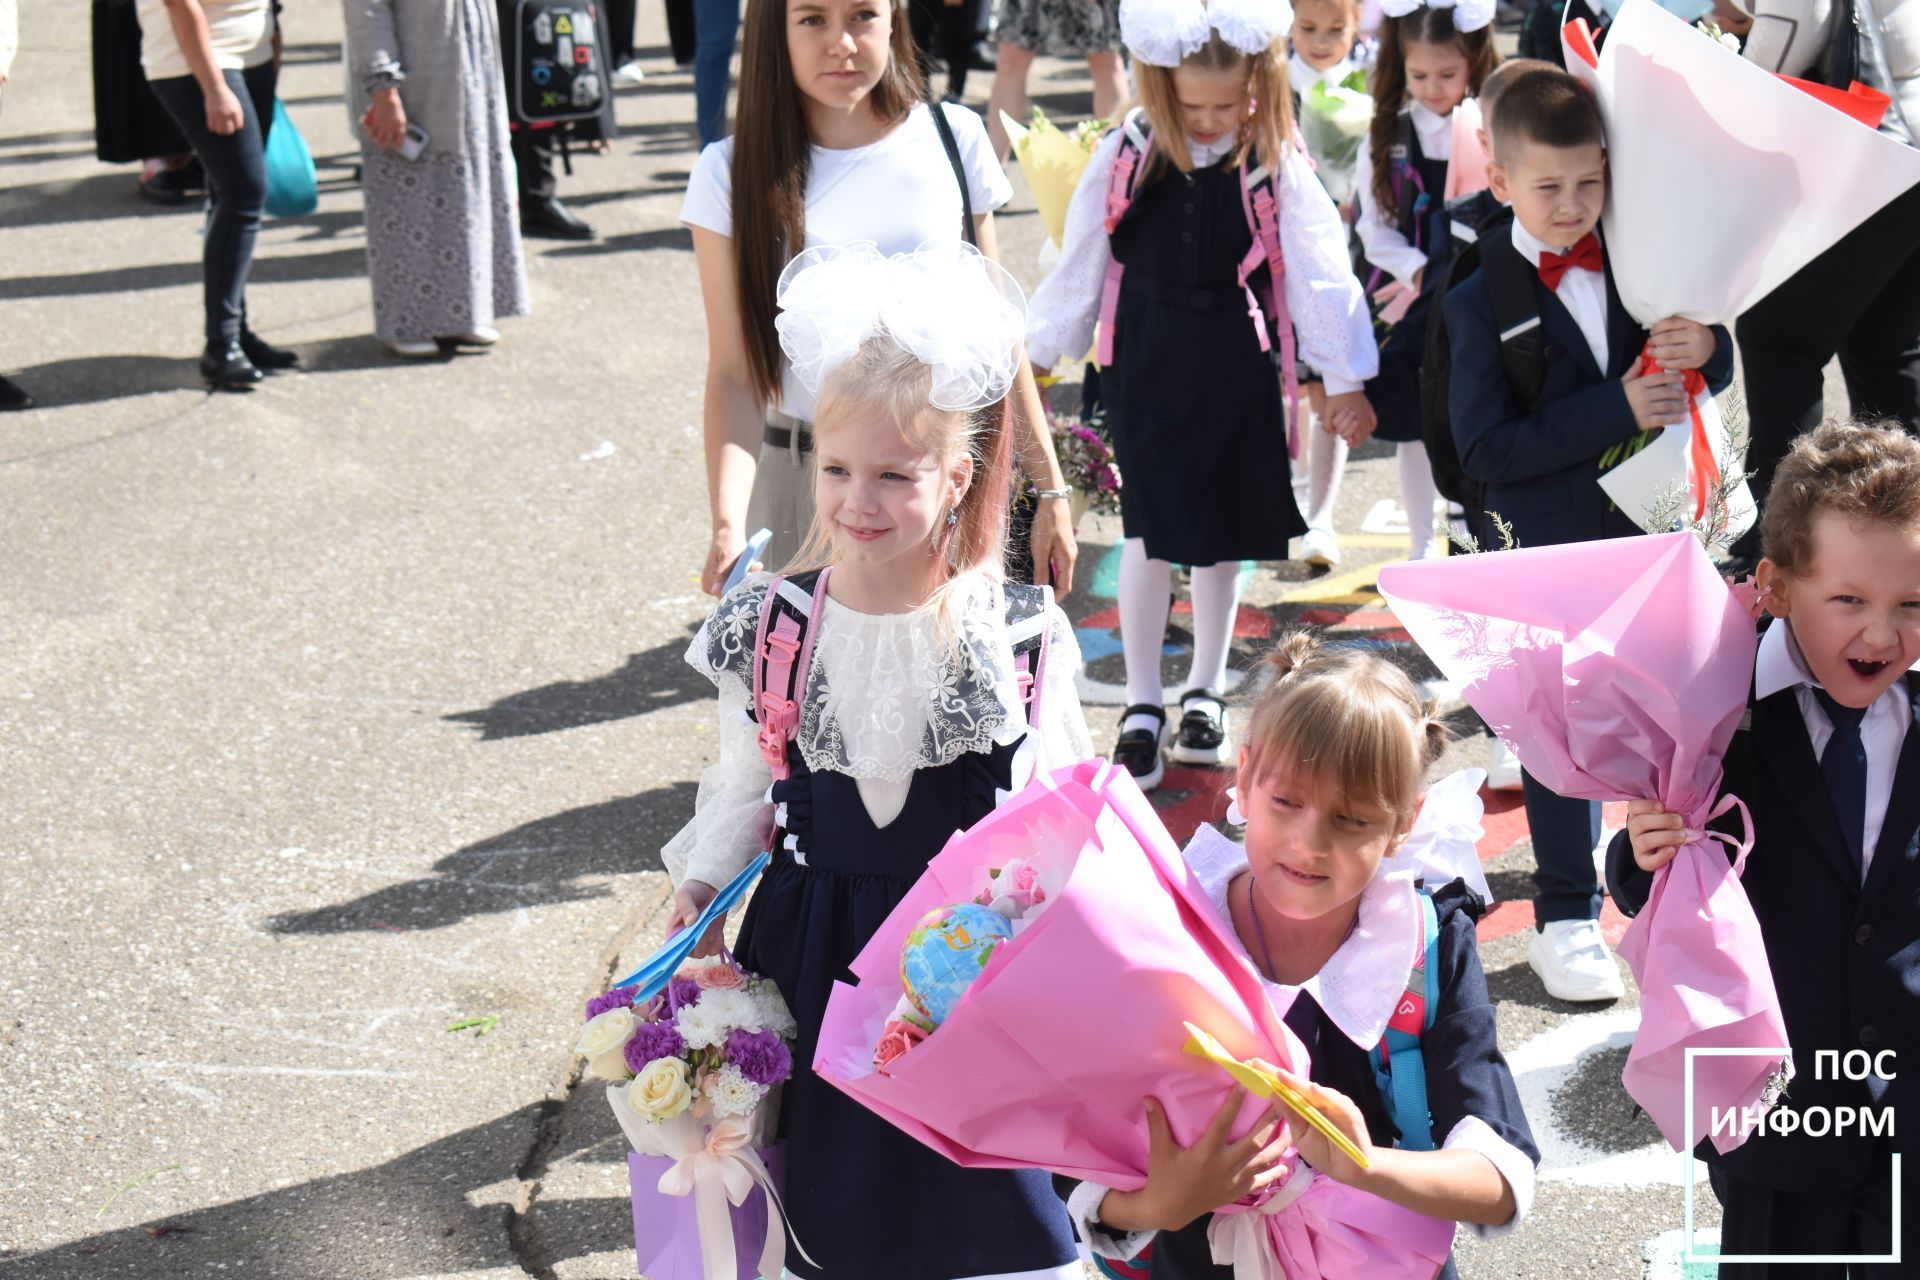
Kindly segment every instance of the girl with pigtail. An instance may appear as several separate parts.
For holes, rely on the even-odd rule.
[[[1294,384],[1296,353],[1326,381],[1324,427],[1358,444],[1372,431],[1374,415],[1360,389],[1378,360],[1363,295],[1350,267],[1342,218],[1294,140],[1285,42],[1292,10],[1281,0],[1123,0],[1121,34],[1133,54],[1140,104],[1097,147],[1069,206],[1061,261],[1036,292],[1028,343],[1037,368],[1086,352],[1098,326],[1102,394],[1122,473],[1123,547],[1117,592],[1129,704],[1113,754],[1145,790],[1160,783],[1169,728],[1160,660],[1176,562],[1191,567],[1194,646],[1172,756],[1180,764],[1219,765],[1233,758],[1223,696],[1243,559],[1286,559],[1290,540],[1307,531],[1291,495],[1289,428],[1281,383]]]
[[[753,575],[724,598],[691,644],[687,660],[720,690],[720,761],[702,773],[694,818],[662,851],[676,885],[676,923],[682,928],[762,849],[775,851],[740,927],[738,958],[776,983],[799,1024],[794,1062],[811,1064],[830,988],[955,830],[973,825],[1034,774],[1092,754],[1072,680],[1079,661],[1072,630],[1047,589],[1000,582],[1010,463],[1006,399],[1021,363],[1025,299],[1008,273],[963,243],[948,242],[889,257],[871,243],[804,251],[786,267],[777,284],[779,341],[791,371],[815,396],[814,521],[794,573]],[[1065,1210],[1044,1173],[959,1169],[802,1068],[786,1087],[779,1124],[786,1146],[786,1204],[793,1230],[788,1267],[797,1276],[883,1276],[913,1280],[1079,1280],[1079,1262]]]
[[[1174,1141],[1150,1098],[1145,1104],[1156,1138],[1146,1185],[1130,1193],[1082,1182],[1068,1196],[1076,1223],[1096,1255],[1131,1259],[1150,1243],[1152,1280],[1216,1280],[1283,1274],[1295,1280],[1455,1278],[1450,1251],[1456,1222],[1483,1239],[1511,1232],[1527,1214],[1539,1156],[1496,1035],[1496,1017],[1477,954],[1474,924],[1491,899],[1476,851],[1481,770],[1467,770],[1426,785],[1449,736],[1436,708],[1396,666],[1361,648],[1325,648],[1308,632],[1282,638],[1266,660],[1273,677],[1251,710],[1229,822],[1246,825],[1242,845],[1204,824],[1184,852],[1187,864],[1263,981],[1272,1006],[1308,1049],[1311,1081],[1287,1075],[1365,1158],[1364,1166],[1279,1104],[1243,1140],[1225,1141],[1244,1097],[1229,1099],[1212,1129],[1189,1147]]]
[[[1401,496],[1409,521],[1409,557],[1418,560],[1446,553],[1435,537],[1437,489],[1423,440],[1418,378],[1431,302],[1428,286],[1439,287],[1450,247],[1445,211],[1447,199],[1486,187],[1485,156],[1473,140],[1480,116],[1473,99],[1499,60],[1492,36],[1494,0],[1385,0],[1372,86],[1375,107],[1367,145],[1361,149],[1357,174],[1359,213],[1356,228],[1368,265],[1367,288],[1384,299],[1402,294],[1381,313],[1392,324],[1381,350],[1378,375],[1366,388],[1379,416],[1377,437],[1395,443]],[[1460,164],[1475,171],[1454,172],[1457,149]]]

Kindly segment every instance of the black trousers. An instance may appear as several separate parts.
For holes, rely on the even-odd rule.
[[[554,197],[557,187],[554,165],[556,128],[537,130],[524,126],[517,126],[512,130],[510,148],[516,165],[520,206],[523,212],[530,202],[543,201]]]
[[[1891,1252],[1891,1144],[1883,1142],[1863,1185],[1820,1195],[1788,1193],[1734,1178],[1717,1165],[1709,1165],[1711,1185],[1724,1210],[1720,1250],[1721,1255],[1883,1255]],[[1911,1274],[1911,1264],[1795,1263],[1720,1264],[1719,1280],[1839,1280],[1843,1277],[1891,1277]],[[1910,1199],[1919,1184],[1910,1176],[1903,1187],[1903,1198]],[[1909,1260],[1913,1255],[1910,1243],[1902,1252]]]
[[[277,70],[272,61],[241,71],[224,71],[225,83],[238,99],[244,114],[243,127],[233,135],[217,135],[208,130],[204,93],[192,75],[151,81],[153,92],[193,148],[208,176],[210,208],[203,249],[203,277],[206,341],[213,346],[237,343],[245,321],[245,292],[266,197],[265,141],[272,122]]]
[[[1750,431],[1747,459],[1753,491],[1763,504],[1775,470],[1796,437],[1821,421],[1823,369],[1837,354],[1856,416],[1895,419],[1920,432],[1920,186],[1914,186],[1756,303],[1736,324]],[[1758,526],[1735,546],[1737,554],[1758,555]]]
[[[931,82],[932,60],[937,58],[947,65],[947,96],[957,99],[963,97],[973,46],[982,37],[978,23],[984,6],[983,0],[964,0],[961,4],[949,6],[938,0],[912,0],[910,12],[911,31],[920,57],[922,74]]]
[[[637,17],[637,0],[604,0],[607,28],[605,55],[609,69],[616,69],[634,57],[634,40]]]

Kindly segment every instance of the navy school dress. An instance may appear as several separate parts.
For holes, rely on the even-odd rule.
[[[773,785],[772,800],[787,807],[786,837],[756,889],[742,924],[736,953],[743,966],[775,981],[798,1023],[792,1079],[785,1085],[777,1135],[787,1141],[784,1199],[795,1237],[821,1265],[814,1268],[790,1248],[787,1268],[797,1276],[939,1280],[1059,1267],[1078,1257],[1069,1218],[1044,1171],[964,1170],[867,1110],[811,1072],[820,1027],[834,981],[854,982],[848,966],[955,831],[971,826],[996,808],[996,791],[1011,788],[1016,743],[961,755],[949,764],[914,772],[904,808],[885,828],[876,828],[850,775],[812,771],[791,739],[786,749],[791,776]],[[794,584],[811,591],[815,575],[799,575]]]
[[[1433,295],[1445,274],[1438,266],[1451,252],[1443,199],[1449,161],[1425,156],[1410,116],[1401,115],[1392,163],[1397,201],[1397,225],[1409,242],[1426,250],[1428,261],[1419,294],[1401,320],[1391,327],[1381,347],[1379,373],[1365,385],[1365,394],[1378,416],[1374,439],[1398,443],[1423,440],[1418,378]],[[1360,271],[1370,293],[1386,283],[1385,273],[1376,281],[1372,270]]]
[[[1539,1156],[1515,1086],[1498,1047],[1495,1008],[1488,995],[1474,942],[1475,921],[1481,910],[1478,898],[1458,879],[1435,892],[1440,1000],[1433,1027],[1421,1037],[1436,1148],[1465,1115],[1477,1116],[1500,1137],[1539,1163]],[[1384,1146],[1398,1136],[1376,1083],[1373,1055],[1359,1047],[1323,1013],[1311,994],[1302,990],[1284,1019],[1309,1054],[1311,1080],[1349,1096],[1363,1113],[1373,1144]],[[1207,1236],[1210,1213],[1178,1231],[1161,1231],[1153,1240],[1150,1280],[1232,1280],[1233,1268],[1213,1262]],[[1452,1256],[1438,1275],[1441,1280],[1458,1280]]]
[[[1185,175],[1167,165],[1141,186],[1111,238],[1113,257],[1125,267],[1114,328],[1114,359],[1099,383],[1124,484],[1121,497],[1124,535],[1143,539],[1149,557],[1197,567],[1229,560],[1285,560],[1290,540],[1307,531],[1291,494],[1290,464],[1275,353],[1262,351],[1236,274],[1253,241],[1243,208],[1239,167],[1226,161]],[[1259,294],[1269,271],[1263,264],[1253,278]]]

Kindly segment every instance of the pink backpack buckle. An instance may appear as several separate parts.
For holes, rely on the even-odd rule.
[[[781,697],[769,691],[763,691],[760,700],[757,742],[764,760],[778,773],[786,767],[786,742],[798,724],[798,706],[792,699]]]

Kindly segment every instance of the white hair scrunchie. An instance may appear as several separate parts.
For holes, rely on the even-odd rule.
[[[1496,0],[1381,0],[1381,13],[1390,18],[1405,17],[1421,7],[1452,10],[1453,24],[1457,32],[1468,33],[1485,28],[1495,17]]]
[[[1164,68],[1175,68],[1205,45],[1215,31],[1229,45],[1247,56],[1262,53],[1291,30],[1294,12],[1288,0],[1215,0],[1209,5],[1200,0],[1121,0],[1119,16],[1123,42],[1138,62]]]
[[[1007,395],[1021,361],[1026,324],[1025,296],[1015,279],[996,263],[962,240],[924,245],[910,253],[887,256],[871,241],[808,249],[789,262],[777,282],[776,301],[781,310],[775,321],[783,351],[798,380],[817,395],[827,378],[876,334],[883,334],[933,371],[929,402],[942,410],[971,411],[994,403]]]

